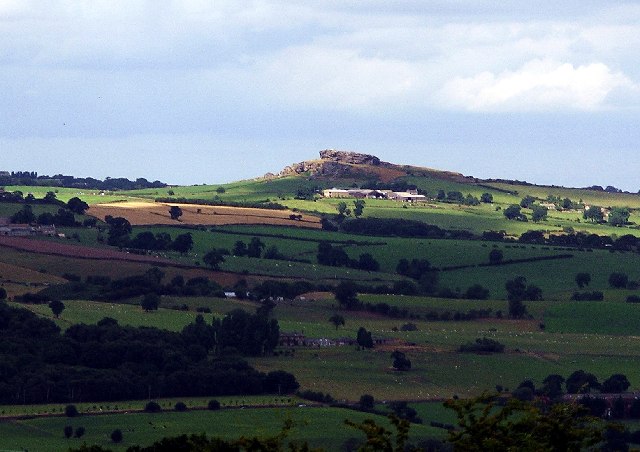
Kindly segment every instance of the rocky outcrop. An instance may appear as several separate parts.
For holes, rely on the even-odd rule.
[[[281,177],[294,175],[305,174],[314,177],[338,177],[360,172],[357,165],[373,166],[377,166],[381,164],[380,158],[372,155],[341,151],[331,150],[320,151],[320,160],[306,161],[293,164],[283,169],[277,176]]]
[[[319,152],[321,160],[331,161],[340,163],[356,165],[370,165],[377,166],[381,163],[379,158],[373,155],[333,150],[324,150]]]

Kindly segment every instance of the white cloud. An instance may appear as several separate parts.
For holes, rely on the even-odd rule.
[[[575,67],[569,63],[560,63],[548,60],[532,60],[516,71],[504,71],[498,74],[483,72],[471,77],[457,77],[444,85],[441,95],[444,103],[454,108],[458,107],[472,111],[513,110],[522,111],[554,109],[585,110],[594,110],[606,107],[607,96],[615,89],[624,89],[637,90],[636,86],[622,73],[613,71],[603,63],[594,63]]]

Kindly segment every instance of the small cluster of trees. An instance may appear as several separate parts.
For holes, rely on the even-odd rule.
[[[481,338],[476,338],[475,342],[470,342],[463,344],[459,347],[458,351],[464,353],[476,353],[480,354],[495,353],[504,353],[505,346],[496,340],[485,337]]]
[[[144,273],[113,280],[107,276],[89,275],[83,282],[76,275],[66,274],[65,278],[70,279],[68,283],[48,287],[34,294],[28,293],[15,298],[18,300],[29,303],[41,303],[63,299],[89,299],[111,301],[149,295],[208,296],[224,297],[224,291],[219,284],[204,277],[196,277],[185,280],[182,275],[177,275],[163,285],[164,273],[155,266]]]
[[[338,212],[338,217],[337,219],[340,223],[346,217],[351,215],[353,212],[354,217],[358,218],[362,216],[364,209],[366,204],[364,200],[360,199],[353,200],[353,211],[348,207],[347,203],[343,201],[339,202],[336,208]]]
[[[523,301],[536,301],[542,299],[542,291],[538,286],[531,284],[527,284],[527,279],[523,276],[517,276],[515,279],[509,280],[504,284],[507,292],[507,297],[509,304],[509,316],[513,318],[523,318],[527,313],[526,307],[523,303]]]
[[[488,193],[483,193],[481,200],[474,196],[468,193],[465,197],[460,191],[450,191],[446,192],[446,194],[444,190],[439,190],[436,196],[436,200],[440,202],[452,203],[468,205],[472,206],[476,206],[480,204],[482,199],[482,202],[491,203],[493,199],[492,195]]]
[[[558,398],[564,394],[586,394],[597,392],[604,394],[617,394],[625,392],[630,386],[630,383],[624,374],[614,374],[609,377],[600,383],[595,375],[589,372],[582,370],[577,370],[570,374],[566,379],[562,376],[557,374],[549,374],[543,381],[541,387],[537,388],[531,380],[525,380],[519,384],[518,388],[513,391],[513,395],[521,400],[531,400],[535,395],[549,397],[553,399]],[[637,408],[638,417],[640,417],[640,401],[638,401]]]
[[[367,253],[360,254],[359,258],[356,260],[349,257],[342,247],[334,246],[331,243],[323,241],[318,244],[317,260],[319,264],[337,267],[346,267],[355,268],[368,271],[378,271],[380,267],[378,262],[371,254]]]
[[[108,227],[108,234],[107,243],[113,246],[117,246],[121,248],[128,248],[157,251],[170,250],[185,253],[189,252],[193,247],[193,238],[191,233],[178,234],[174,240],[168,233],[162,232],[154,234],[149,231],[138,233],[133,239],[129,237],[132,232],[132,227],[129,221],[122,217],[113,217],[109,215],[105,217],[105,221]]]

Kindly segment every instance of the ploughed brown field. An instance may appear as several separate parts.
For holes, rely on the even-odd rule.
[[[102,220],[108,215],[125,218],[133,225],[220,225],[243,224],[280,225],[321,229],[320,219],[314,216],[301,214],[288,210],[278,210],[251,208],[170,203],[136,202],[124,202],[109,204],[97,204],[90,206],[87,214]],[[179,206],[184,214],[177,220],[170,219],[169,211],[171,206]],[[302,215],[300,219],[291,219],[291,215]]]

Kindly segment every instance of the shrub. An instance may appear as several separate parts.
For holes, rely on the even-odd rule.
[[[149,401],[145,406],[144,411],[148,413],[157,413],[162,411],[161,407],[158,403],[154,401]]]
[[[417,331],[418,329],[418,327],[413,323],[406,323],[402,325],[400,329],[402,331]]]
[[[66,416],[69,417],[75,417],[79,415],[79,413],[75,405],[74,405],[71,404],[66,406],[64,411]]]
[[[81,426],[80,426],[76,428],[74,436],[77,438],[81,438],[85,433],[85,428]]]
[[[120,429],[116,429],[110,435],[112,442],[117,443],[118,443],[122,442],[123,438],[123,435],[121,430]]]
[[[610,286],[614,288],[626,288],[626,287],[628,283],[628,277],[629,276],[624,273],[618,272],[614,272],[610,274],[609,279],[608,281]]]
[[[208,401],[207,408],[209,410],[219,410],[221,406],[219,401],[218,401],[214,399]]]
[[[174,410],[180,412],[188,411],[187,410],[188,408],[184,402],[177,402],[174,407]]]
[[[640,296],[636,295],[629,295],[626,300],[627,302],[632,303],[640,303]]]
[[[503,353],[505,346],[497,341],[489,338],[484,337],[482,338],[477,338],[474,343],[469,342],[460,346],[459,349],[460,352],[471,353]]]

